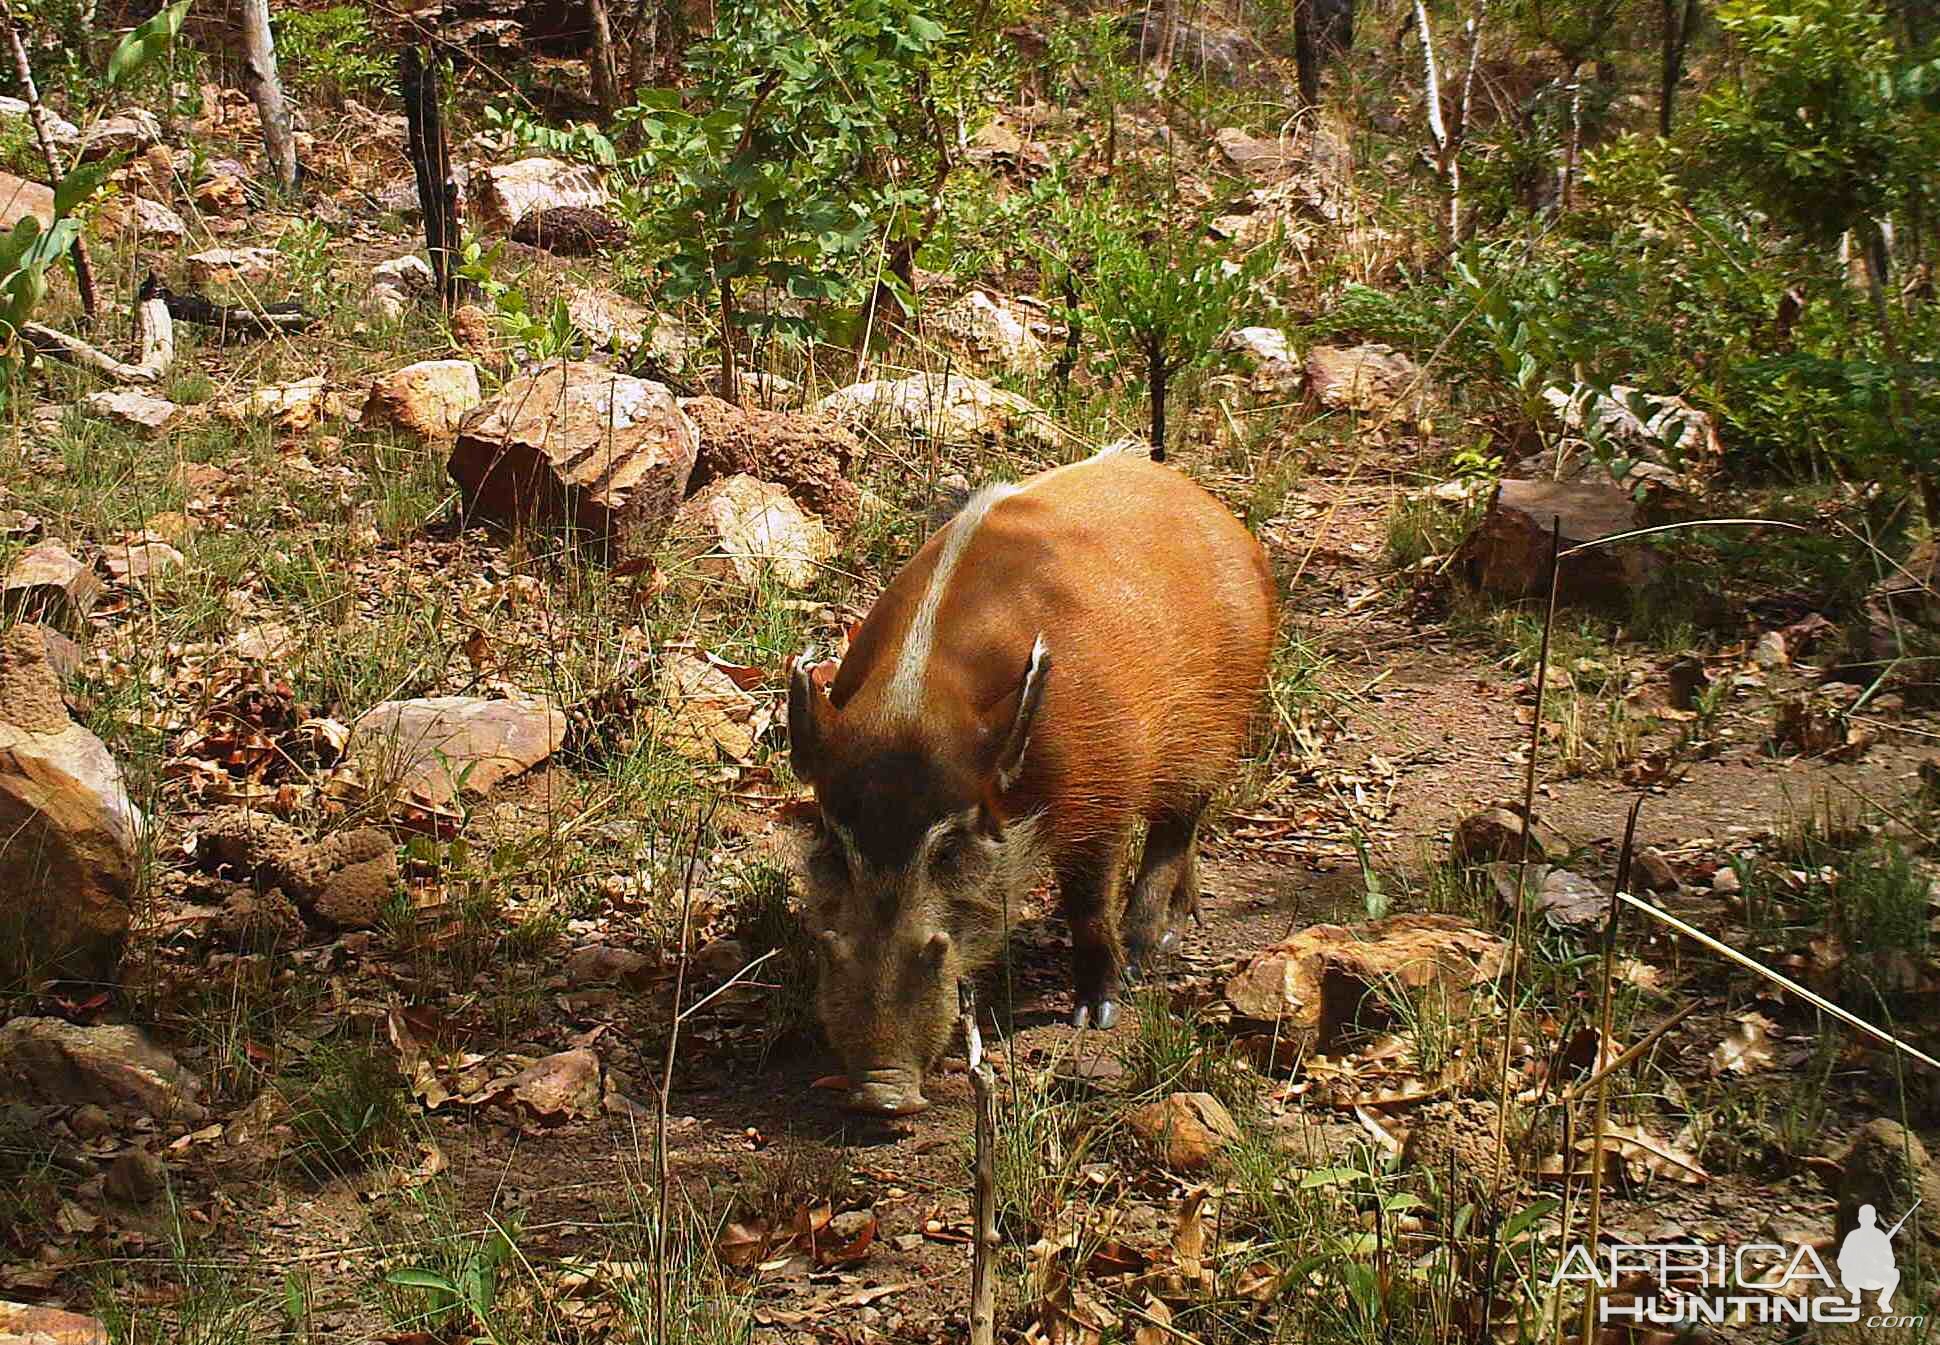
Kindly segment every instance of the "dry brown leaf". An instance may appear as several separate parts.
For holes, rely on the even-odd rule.
[[[1148,1292],[1138,1313],[1139,1323],[1134,1329],[1133,1345],[1168,1345],[1172,1334],[1164,1329],[1172,1325],[1173,1317],[1171,1310],[1160,1300]]]
[[[1195,1187],[1186,1194],[1176,1220],[1172,1238],[1172,1248],[1182,1273],[1190,1280],[1200,1280],[1204,1274],[1205,1236],[1203,1217],[1204,1205],[1210,1193],[1206,1187]]]
[[[427,1054],[403,1016],[394,1008],[387,1013],[387,1027],[392,1044],[399,1054],[400,1069],[407,1081],[413,1094],[427,1110],[434,1110],[450,1099],[451,1094],[442,1084],[430,1063]]]
[[[1744,1074],[1772,1067],[1776,1062],[1771,1035],[1775,1025],[1762,1014],[1751,1012],[1739,1016],[1710,1056],[1713,1074],[1733,1073]]]

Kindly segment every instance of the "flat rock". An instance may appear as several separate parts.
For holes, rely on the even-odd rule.
[[[443,441],[453,437],[465,415],[482,403],[477,366],[466,360],[446,359],[417,362],[377,378],[370,387],[360,423],[392,425],[425,439]]]
[[[95,573],[54,540],[41,542],[17,555],[0,584],[0,612],[17,620],[42,621],[75,635],[85,635],[87,618],[102,593],[102,583]]]
[[[418,305],[436,290],[436,275],[423,257],[412,253],[378,263],[373,269],[371,284],[364,297],[363,308],[375,316],[394,321]]]
[[[0,229],[10,233],[21,220],[30,217],[37,218],[44,230],[54,222],[55,200],[52,188],[44,184],[0,171]]]
[[[811,409],[843,422],[950,445],[975,445],[1017,438],[1045,447],[1055,446],[1063,438],[1049,416],[1026,398],[976,378],[939,372],[862,382],[828,394]]]
[[[94,391],[83,397],[81,404],[88,413],[149,434],[159,434],[171,427],[179,417],[181,408],[169,400],[136,388]]]
[[[275,249],[259,246],[213,248],[192,254],[186,259],[191,280],[199,284],[252,284],[270,280],[280,256]]]
[[[68,718],[57,677],[34,626],[18,625],[0,635],[0,870],[10,877],[0,888],[0,979],[36,978],[50,971],[72,977],[107,979],[113,975],[130,921],[141,822],[117,764],[99,737]]]
[[[94,1317],[53,1308],[0,1300],[0,1345],[110,1345],[111,1337],[104,1323]]]
[[[161,536],[149,532],[136,535],[106,547],[101,564],[113,581],[121,585],[141,584],[159,575],[180,569],[186,563],[182,553]]]
[[[445,696],[383,703],[356,719],[345,753],[371,783],[392,782],[428,804],[443,805],[461,797],[481,799],[498,784],[538,765],[562,746],[566,725],[565,715],[545,701]]]
[[[1311,396],[1326,408],[1371,413],[1386,412],[1405,399],[1418,403],[1426,398],[1427,388],[1420,369],[1410,358],[1383,344],[1365,344],[1351,348],[1314,346],[1305,359],[1305,375]]]
[[[1519,479],[1502,479],[1488,510],[1457,553],[1470,583],[1486,592],[1518,600],[1548,594],[1552,546],[1552,519],[1559,523],[1561,550],[1637,529],[1641,524],[1634,504],[1625,492],[1607,483],[1580,483]],[[1645,542],[1624,542],[1583,552],[1563,560],[1559,568],[1559,602],[1620,606],[1659,569],[1662,558]]]
[[[82,159],[91,160],[118,153],[134,156],[163,141],[163,132],[159,119],[152,113],[140,108],[130,108],[97,121],[85,130],[82,137]]]
[[[12,97],[0,97],[0,118],[17,134],[32,144],[35,135],[29,105],[25,100]],[[43,119],[50,139],[57,150],[71,151],[79,146],[81,139],[79,128],[43,105]]]
[[[711,483],[684,503],[674,519],[670,535],[685,544],[693,565],[703,573],[733,577],[752,587],[769,580],[796,591],[811,586],[835,551],[834,540],[821,520],[803,510],[783,487],[739,473]]]
[[[532,157],[476,173],[474,199],[481,223],[489,229],[507,231],[532,210],[572,207],[595,209],[605,206],[610,200],[597,171],[587,166],[546,157]]]
[[[699,433],[699,449],[689,483],[690,492],[732,475],[744,474],[781,485],[805,509],[818,516],[837,534],[846,533],[860,517],[861,493],[848,474],[864,453],[853,432],[825,415],[769,411],[736,406],[715,397],[682,398],[679,404]]]
[[[654,960],[639,952],[604,944],[593,944],[574,949],[565,960],[564,973],[569,983],[580,986],[602,983],[614,983],[636,987],[650,977],[656,966]]]
[[[1506,942],[1450,915],[1408,914],[1347,926],[1317,924],[1254,956],[1225,986],[1225,999],[1241,1017],[1278,1024],[1282,1032],[1311,1035],[1323,1044],[1352,1023],[1366,1002],[1383,993],[1441,993],[1451,1015],[1465,1005],[1469,988],[1491,980],[1502,965]]]
[[[1302,366],[1296,361],[1284,331],[1278,328],[1255,326],[1237,329],[1226,338],[1225,346],[1240,355],[1253,371],[1252,388],[1255,392],[1270,394],[1288,392],[1298,387],[1303,377]]]
[[[203,1082],[131,1025],[78,1026],[52,1017],[19,1017],[0,1026],[0,1074],[9,1077],[25,1096],[58,1105],[93,1103],[112,1109],[133,1110],[162,1121],[200,1122],[207,1116],[201,1101]]]
[[[1297,152],[1291,139],[1269,139],[1253,135],[1237,127],[1225,127],[1214,131],[1214,144],[1222,156],[1240,173],[1257,181],[1273,181],[1285,176],[1302,165],[1305,157]]]
[[[1200,1172],[1211,1166],[1225,1147],[1240,1140],[1239,1128],[1226,1107],[1212,1094],[1201,1092],[1179,1092],[1158,1101],[1129,1109],[1124,1115],[1128,1128],[1154,1150],[1167,1170],[1183,1173]]]
[[[529,375],[512,380],[497,397],[472,411],[461,424],[447,464],[471,514],[506,522],[529,520],[569,525],[589,540],[630,556],[650,553],[678,508],[698,454],[698,433],[664,386],[581,362],[555,360]]]
[[[322,374],[303,379],[262,385],[247,393],[216,403],[216,415],[233,423],[268,420],[282,433],[301,433],[311,428],[325,415],[343,410],[331,396]]]

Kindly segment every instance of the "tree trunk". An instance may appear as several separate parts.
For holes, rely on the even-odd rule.
[[[298,169],[292,129],[292,118],[280,81],[271,30],[268,0],[242,0],[242,23],[247,83],[261,122],[267,155],[274,180],[286,192],[295,190]]]
[[[610,115],[619,106],[619,68],[615,52],[611,20],[606,0],[587,0],[591,41],[590,74],[593,97],[602,112]]]
[[[718,307],[721,332],[721,368],[719,378],[719,395],[721,400],[738,405],[738,373],[735,334],[735,309],[731,279],[722,274],[718,281]]]
[[[1314,0],[1294,0],[1294,43],[1298,88],[1303,109],[1316,107],[1320,100],[1320,84],[1323,60],[1321,55],[1317,20],[1313,12]]]
[[[470,290],[459,275],[456,260],[462,237],[458,221],[456,185],[451,176],[449,150],[442,119],[436,64],[427,64],[418,49],[408,46],[400,55],[401,88],[407,122],[407,151],[415,172],[429,258],[442,304],[447,311],[457,306]]]
[[[1678,0],[1660,0],[1660,11],[1663,30],[1663,42],[1660,78],[1659,134],[1668,138],[1672,131],[1676,93],[1682,77],[1685,55],[1699,18],[1699,0],[1682,0],[1681,11]]]
[[[1582,82],[1580,76],[1580,63],[1572,63],[1568,72],[1569,108],[1569,124],[1558,172],[1558,214],[1567,214],[1572,207],[1574,181],[1581,148],[1582,122]]]
[[[1147,352],[1148,386],[1150,401],[1150,432],[1151,456],[1154,461],[1162,462],[1166,460],[1166,396],[1170,370],[1163,354],[1149,348]]]
[[[58,185],[64,176],[33,75],[29,56],[10,9],[0,0],[0,16],[4,21],[18,79],[29,109],[30,120],[49,175],[49,185]],[[99,300],[89,252],[84,238],[77,234],[69,251],[85,316],[91,323],[98,314]]]

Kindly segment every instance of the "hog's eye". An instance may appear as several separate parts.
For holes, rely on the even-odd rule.
[[[952,829],[940,836],[932,845],[930,851],[930,862],[932,869],[941,872],[952,870],[961,866],[967,857],[971,842],[969,836],[961,829]]]

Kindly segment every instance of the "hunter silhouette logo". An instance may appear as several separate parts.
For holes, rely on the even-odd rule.
[[[1881,1312],[1892,1312],[1891,1297],[1900,1280],[1891,1240],[1922,1202],[1917,1201],[1890,1229],[1883,1232],[1878,1228],[1875,1207],[1870,1204],[1863,1205],[1858,1212],[1858,1225],[1849,1232],[1842,1243],[1837,1262],[1842,1285],[1856,1302],[1866,1293],[1876,1291]]]

